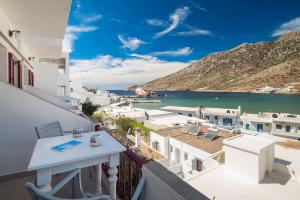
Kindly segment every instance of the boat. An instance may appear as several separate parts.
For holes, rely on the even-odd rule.
[[[147,91],[142,88],[143,87],[138,87],[135,91],[135,92],[137,95],[138,96],[143,97],[147,97],[148,95]]]
[[[146,90],[141,87],[139,87],[135,90],[135,94],[136,93],[138,97],[161,97],[165,96],[164,94],[160,94],[158,93],[154,90]]]

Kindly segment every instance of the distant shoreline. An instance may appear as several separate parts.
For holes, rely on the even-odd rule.
[[[289,94],[300,95],[300,92],[282,92],[284,91],[276,92],[271,92],[255,91],[243,91],[235,90],[237,91],[220,90],[180,90],[171,89],[167,90],[154,90],[157,91],[162,92],[166,91],[177,92],[185,92],[183,91],[190,92],[196,92],[219,93],[243,93],[264,94],[285,94],[283,95]],[[124,89],[124,91],[135,91],[135,89]]]

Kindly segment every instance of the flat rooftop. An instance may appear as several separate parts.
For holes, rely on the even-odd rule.
[[[225,145],[237,148],[244,150],[250,151],[251,152],[258,153],[263,149],[275,143],[274,141],[266,138],[258,137],[250,135],[243,135],[235,137],[234,137],[224,140],[223,142]]]
[[[194,107],[190,107],[176,106],[164,106],[166,107],[162,107],[159,109],[165,110],[169,110],[182,111],[195,112],[196,110],[196,108]]]
[[[176,128],[167,130],[163,130],[156,132],[158,134],[164,137],[169,137],[177,140],[207,152],[212,154],[222,150],[223,142],[223,140],[227,138],[232,137],[232,134],[228,131],[223,130],[219,130],[218,135],[216,139],[212,141],[208,141],[207,139],[203,138],[204,134],[207,133],[209,127],[207,126],[201,126],[200,129],[202,133],[203,131],[203,135],[198,136],[194,136],[189,134],[181,133],[181,128]]]
[[[151,118],[151,116],[155,116],[164,115],[171,114],[171,112],[169,112],[162,110],[153,109],[150,109],[145,111]]]
[[[300,123],[300,115],[297,115],[285,113],[274,113],[264,112],[266,113],[256,114],[248,114],[248,113],[241,116],[242,119],[247,119],[250,121],[255,122],[272,123],[272,121],[277,122],[295,123],[296,124]],[[272,115],[277,115],[277,118],[272,117]]]
[[[292,179],[288,176],[277,172],[273,172],[270,174],[259,184],[249,180],[226,171],[223,165],[222,165],[215,169],[202,174],[187,182],[196,189],[211,199],[226,200],[230,199],[231,200],[249,200],[284,199],[286,200],[291,199],[297,199],[300,195],[300,183]]]
[[[162,128],[166,128],[182,126],[187,123],[190,122],[196,122],[198,119],[194,117],[189,117],[181,115],[175,114],[171,114],[167,115],[157,116],[150,118],[150,120],[147,120],[146,123],[149,124]]]
[[[263,139],[268,139],[268,141],[276,142],[275,147],[275,162],[283,163],[288,167],[291,172],[286,174],[284,174],[278,171],[274,171],[259,183],[257,183],[237,174],[227,171],[224,165],[221,165],[214,169],[202,173],[186,182],[211,199],[226,200],[228,199],[233,200],[241,200],[239,199],[247,200],[284,199],[289,200],[298,199],[300,192],[300,150],[298,149],[298,145],[300,146],[300,142],[295,141],[297,144],[293,144],[290,146],[287,144],[282,146],[283,142],[287,143],[291,140],[262,133],[256,136],[251,136],[260,140]],[[269,142],[261,142],[263,143],[258,145],[267,145]],[[252,138],[251,138],[252,142],[257,142]],[[241,141],[242,144],[245,141]]]
[[[222,108],[218,108],[204,107],[202,110],[203,114],[213,114],[217,115],[232,116],[237,116],[239,114],[239,110],[238,109]]]
[[[251,122],[257,122],[268,123],[272,123],[272,118],[271,118],[269,113],[262,113],[261,115],[257,114],[247,114],[249,113],[246,114],[241,116],[242,119],[247,119]]]

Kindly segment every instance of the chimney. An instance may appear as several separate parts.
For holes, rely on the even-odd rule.
[[[135,132],[135,147],[138,148],[140,147],[141,137],[140,133],[140,129],[138,127]]]

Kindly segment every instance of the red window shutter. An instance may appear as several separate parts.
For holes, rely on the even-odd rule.
[[[8,65],[8,80],[9,84],[13,85],[14,83],[14,65],[13,54],[9,52],[8,55],[8,62],[9,60]]]
[[[32,86],[34,86],[34,73],[32,72],[31,71],[32,75],[32,79],[31,77],[32,82]]]
[[[21,90],[22,88],[22,66],[20,61],[16,62],[18,63],[18,86]]]
[[[31,85],[31,71],[32,70],[28,69],[28,85]]]

